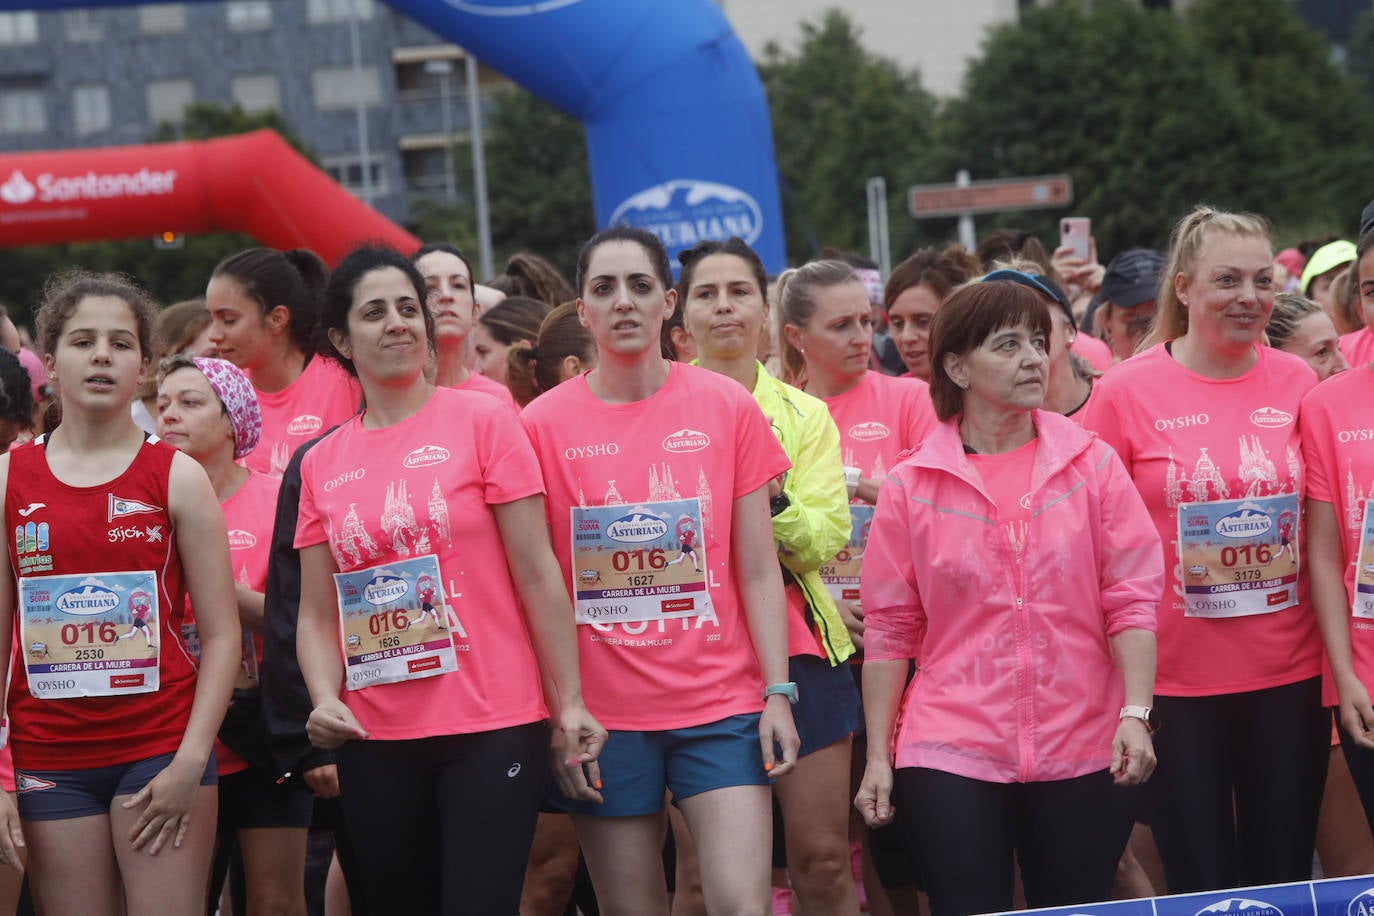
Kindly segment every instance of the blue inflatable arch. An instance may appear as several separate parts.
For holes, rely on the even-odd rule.
[[[383,0],[440,35],[468,49],[487,65],[584,122],[597,220],[603,226],[624,222],[658,233],[673,254],[703,238],[743,237],[756,249],[770,273],[785,268],[784,241],[767,102],[756,69],[722,11],[708,0]],[[0,10],[127,5],[131,0],[0,0]]]

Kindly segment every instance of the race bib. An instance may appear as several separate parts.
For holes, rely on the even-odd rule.
[[[450,631],[449,609],[443,592],[437,556],[429,555],[334,575],[340,616],[343,654],[346,662],[346,686],[349,690],[434,676],[459,669]]]
[[[1202,503],[1182,503],[1178,509],[1178,540],[1186,616],[1214,618],[1253,616],[1282,610],[1296,605],[1299,564],[1298,524],[1299,500],[1295,493]]]
[[[687,499],[571,509],[573,586],[576,623],[581,624],[645,621],[699,616],[710,607],[702,520],[699,500]]]
[[[143,571],[30,577],[19,578],[20,634],[29,691],[38,700],[148,693],[158,691],[160,654],[158,585],[155,571]]]
[[[858,604],[860,599],[860,582],[862,559],[876,507],[865,504],[851,504],[849,508],[851,520],[851,535],[847,544],[830,563],[823,565],[820,569],[820,576],[832,598],[837,602],[842,601]]]
[[[1374,512],[1370,511],[1374,503],[1374,498],[1365,501],[1356,566],[1352,607],[1353,616],[1366,619],[1374,619]]]

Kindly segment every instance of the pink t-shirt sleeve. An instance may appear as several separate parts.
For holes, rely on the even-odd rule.
[[[481,451],[481,461],[484,483],[485,499],[488,504],[500,504],[512,502],[532,495],[545,493],[538,460],[518,417],[507,408],[494,402],[490,406],[483,404],[481,409],[474,405],[474,427],[478,432],[477,444]]]
[[[737,424],[736,447],[736,473],[733,498],[737,499],[755,490],[791,467],[791,463],[756,401],[741,387],[739,402],[736,407]]]

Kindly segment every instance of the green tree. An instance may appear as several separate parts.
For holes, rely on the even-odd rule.
[[[947,170],[965,167],[978,179],[1069,172],[1076,187],[1072,212],[1091,215],[1100,254],[1105,258],[1130,245],[1164,246],[1172,222],[1198,201],[1246,209],[1264,209],[1278,189],[1268,184],[1282,136],[1273,121],[1257,110],[1214,63],[1195,35],[1172,13],[1106,0],[1088,9],[1074,3],[1023,9],[1020,25],[995,30],[967,74],[964,94],[942,112],[942,150]],[[980,222],[990,225],[1015,225],[1037,234],[1052,246],[1057,240],[1055,221],[1065,210],[1001,214]]]
[[[1360,210],[1369,197],[1368,173],[1370,162],[1367,139],[1374,128],[1374,110],[1361,94],[1360,85],[1332,61],[1329,41],[1304,23],[1293,4],[1284,0],[1200,0],[1184,18],[1206,50],[1209,58],[1243,92],[1248,103],[1271,118],[1282,136],[1268,180],[1279,190],[1262,210],[1278,223],[1325,222],[1333,232],[1353,233]]]
[[[1358,14],[1353,22],[1347,54],[1347,68],[1362,90],[1366,107],[1374,107],[1374,9],[1365,9]]]
[[[868,251],[866,179],[881,175],[887,181],[894,253],[911,247],[915,228],[904,218],[906,187],[920,180],[936,180],[928,166],[936,104],[934,97],[922,88],[919,76],[863,49],[860,31],[843,12],[832,10],[818,23],[803,23],[801,45],[795,54],[785,54],[775,43],[766,47],[759,69],[769,101],[775,150],[780,176],[789,261],[799,262],[813,256],[821,245]]]
[[[1369,113],[1351,82],[1330,63],[1330,50],[1323,38],[1307,29],[1284,0],[1201,0],[1183,17],[1117,0],[1067,4],[1023,9],[1020,24],[995,30],[967,74],[964,94],[942,111],[940,147],[946,169],[968,167],[976,179],[1068,171],[1076,182],[1073,212],[1091,215],[1100,252],[1105,258],[1130,245],[1164,246],[1172,222],[1198,202],[1265,213],[1280,226],[1349,225],[1369,193],[1358,185],[1368,156],[1355,140],[1367,130]],[[1065,210],[1002,214],[981,221],[987,225],[1018,225],[1053,243],[1057,238],[1054,222]]]
[[[506,258],[517,250],[531,251],[548,259],[570,278],[579,247],[596,229],[584,132],[580,121],[526,92],[513,89],[500,94],[486,120],[485,147],[494,260],[498,273]],[[457,182],[462,198],[457,204],[431,199],[416,205],[416,233],[426,240],[444,240],[455,242],[473,257],[476,253],[475,211],[471,202],[472,172],[470,149],[465,144],[456,148]]]

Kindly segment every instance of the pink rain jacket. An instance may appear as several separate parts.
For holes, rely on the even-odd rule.
[[[1108,638],[1130,628],[1155,631],[1155,612],[1164,588],[1163,550],[1155,527],[1120,459],[1108,445],[1061,415],[1036,410],[1032,415],[1039,437],[1029,493],[1031,516],[1020,560],[989,496],[963,450],[957,417],[943,424],[892,471],[882,488],[863,563],[861,586],[866,660],[914,659],[919,670],[904,695],[893,747],[896,767],[924,767],[991,782],[1026,782],[1071,778],[1107,768],[1125,690]]]

